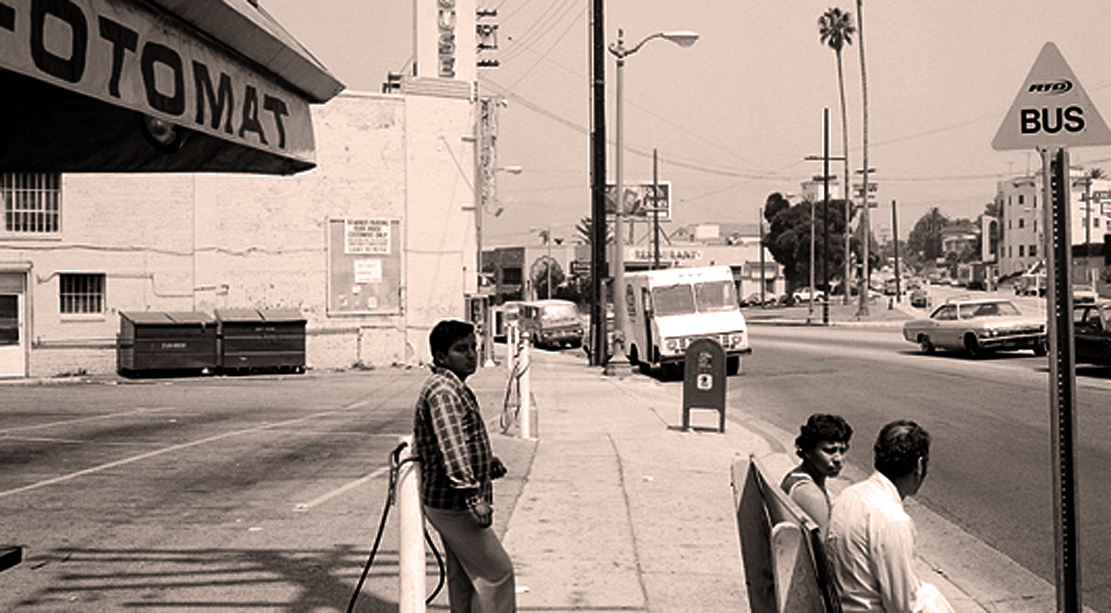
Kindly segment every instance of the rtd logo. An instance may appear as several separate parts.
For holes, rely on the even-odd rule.
[[[1073,86],[1072,82],[1067,79],[1062,79],[1057,81],[1041,83],[1033,83],[1028,87],[1028,92],[1033,93],[1040,93],[1052,95],[1058,95],[1063,94],[1071,90]]]

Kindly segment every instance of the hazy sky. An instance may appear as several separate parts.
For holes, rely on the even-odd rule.
[[[660,179],[672,181],[675,220],[664,231],[692,222],[753,222],[770,192],[799,193],[802,180],[821,174],[822,163],[802,160],[822,153],[822,112],[830,107],[832,156],[842,155],[835,53],[820,43],[816,20],[833,5],[856,14],[855,1],[812,0],[610,0],[606,9],[607,44],[623,29],[628,46],[657,31],[690,30],[700,33],[699,43],[685,49],[659,39],[628,58],[625,70],[626,181],[651,181],[653,148],[658,149]],[[1045,42],[1054,42],[1104,118],[1111,121],[1111,2],[1104,0],[936,0],[925,2],[864,2],[864,29],[870,117],[869,157],[881,207],[872,214],[877,235],[891,226],[891,201],[897,201],[899,234],[905,237],[917,219],[935,206],[949,217],[974,217],[994,198],[996,181],[1041,166],[1035,152],[995,152],[989,144]],[[574,224],[590,214],[589,171],[589,0],[492,0],[481,8],[498,8],[500,68],[480,70],[480,87],[508,99],[500,117],[498,164],[523,166],[522,175],[499,175],[499,196],[505,214],[484,218],[484,245],[537,243],[535,228],[551,227],[553,237],[575,237]],[[411,60],[412,6],[404,0],[262,0],[262,5],[353,91],[378,91],[388,71],[403,71]],[[858,34],[843,53],[852,168],[861,168],[862,120]],[[607,54],[609,181],[614,180],[614,59]],[[1111,146],[1071,150],[1073,165],[1111,169]],[[841,163],[832,163],[832,174],[843,176]]]

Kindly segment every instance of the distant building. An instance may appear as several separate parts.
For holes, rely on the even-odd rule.
[[[1002,213],[1001,226],[1002,239],[999,246],[1000,274],[1005,275],[1024,272],[1044,261],[1045,229],[1045,211],[1041,173],[999,181],[997,185],[996,201]],[[1071,218],[1071,241],[1072,245],[1102,242],[1104,234],[1109,232],[1108,223],[1111,210],[1111,179],[1090,179],[1083,170],[1075,168],[1070,171],[1069,203]]]

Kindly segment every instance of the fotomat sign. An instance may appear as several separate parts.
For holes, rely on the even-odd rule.
[[[1030,149],[1049,146],[1087,146],[1111,144],[1111,132],[1079,82],[1055,45],[1049,41],[1043,48],[992,142],[995,150]]]
[[[147,114],[239,144],[311,161],[313,138],[309,106],[300,96],[200,38],[165,14],[157,14],[138,3],[127,3],[116,0],[0,0],[0,66],[100,100]]]

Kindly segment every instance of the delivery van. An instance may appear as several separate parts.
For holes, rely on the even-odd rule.
[[[701,338],[717,340],[726,353],[726,374],[735,376],[740,370],[742,355],[751,353],[745,320],[740,310],[731,269],[726,266],[697,268],[678,268],[625,274],[625,297],[628,326],[625,333],[629,361],[643,369],[682,368],[686,350],[692,341]]]
[[[522,336],[528,338],[537,347],[558,347],[565,346],[578,347],[582,342],[584,329],[579,311],[575,303],[565,300],[550,299],[519,303],[517,321]]]

